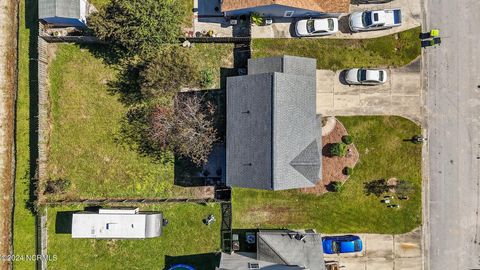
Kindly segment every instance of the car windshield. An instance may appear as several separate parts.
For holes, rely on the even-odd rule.
[[[368,26],[372,25],[372,12],[364,12],[363,15],[362,19],[363,21],[364,26]]]
[[[383,81],[384,76],[384,72],[383,71],[379,71],[379,81]]]
[[[332,244],[332,251],[335,253],[339,253],[340,249],[339,251],[339,244],[335,241],[333,241]]]
[[[333,19],[328,19],[328,27],[329,31],[333,31],[334,29],[334,23]]]
[[[361,251],[360,244],[360,242],[358,241],[354,241],[354,250],[357,251]]]
[[[307,33],[308,32],[310,33],[315,31],[314,24],[314,20],[308,20],[306,25],[307,29]]]
[[[366,81],[366,72],[367,74],[366,70],[361,69],[359,70],[358,71],[358,80],[361,81]]]

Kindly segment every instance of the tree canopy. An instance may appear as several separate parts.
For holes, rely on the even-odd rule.
[[[183,87],[190,86],[194,84],[198,79],[199,74],[197,66],[194,62],[189,50],[181,47],[167,46],[156,53],[154,57],[147,63],[145,65],[140,72],[140,82],[142,95],[146,98],[151,98],[165,95],[165,94],[178,92]]]
[[[96,13],[92,14],[89,18],[89,25],[97,37],[110,43],[119,51],[129,56],[138,55],[143,58],[156,52],[161,44],[172,43],[176,42],[180,33],[182,20],[182,6],[178,0],[112,0],[109,4]]]

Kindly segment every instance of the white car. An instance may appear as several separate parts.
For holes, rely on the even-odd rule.
[[[309,36],[317,36],[330,35],[338,32],[338,18],[323,18],[321,19],[305,19],[297,21],[295,27],[296,35],[300,37]]]
[[[402,22],[401,9],[387,9],[385,10],[376,10],[370,11],[356,12],[352,13],[349,17],[349,24],[350,28],[353,32],[364,31],[378,30],[390,28],[400,26]]]
[[[373,85],[377,85],[385,83],[387,80],[387,74],[386,70],[372,69],[353,68],[346,71],[344,79],[349,84]]]

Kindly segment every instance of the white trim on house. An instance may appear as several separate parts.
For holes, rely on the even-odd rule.
[[[295,11],[291,10],[288,10],[284,12],[284,17],[292,17],[294,15]]]

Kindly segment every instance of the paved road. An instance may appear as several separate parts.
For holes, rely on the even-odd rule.
[[[422,104],[423,95],[421,85],[420,58],[407,66],[401,68],[388,70],[388,80],[384,85],[374,86],[349,86],[341,83],[340,79],[342,76],[340,71],[336,72],[325,70],[317,70],[317,113],[324,115],[332,115],[336,116],[345,115],[398,115],[403,116],[418,122],[422,122],[424,110]]]
[[[426,208],[428,216],[425,244],[429,248],[426,254],[426,269],[439,270],[461,270],[480,269],[480,220],[479,216],[480,194],[480,66],[480,30],[480,0],[426,0],[426,29],[440,28],[442,40],[441,47],[426,49],[426,58],[428,90],[427,96],[429,151],[429,176]]]
[[[362,240],[363,244],[363,251],[357,253],[337,254],[331,255],[325,254],[325,258],[328,262],[330,260],[337,261],[348,270],[421,270],[422,253],[421,250],[421,231],[420,228],[408,233],[399,235],[377,234],[358,234]]]

